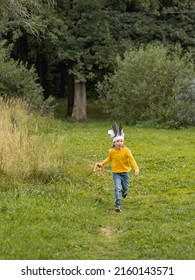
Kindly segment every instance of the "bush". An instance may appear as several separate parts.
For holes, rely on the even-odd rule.
[[[166,47],[157,45],[148,45],[146,48],[132,49],[125,53],[125,58],[117,57],[117,65],[114,75],[106,76],[102,84],[98,84],[98,90],[106,112],[111,114],[112,117],[122,119],[129,123],[134,124],[139,121],[148,120],[152,120],[158,123],[165,123],[173,127],[177,127],[184,124],[194,124],[193,113],[193,97],[194,93],[190,88],[192,81],[195,76],[193,65],[190,61],[189,55],[182,55],[179,47],[174,54],[170,55]]]
[[[0,47],[0,96],[11,98],[12,97],[19,97],[23,99],[28,103],[29,109],[34,111],[38,110],[44,113],[52,112],[53,108],[51,105],[54,99],[50,97],[46,100],[44,100],[43,89],[39,83],[37,82],[38,78],[34,68],[32,66],[29,70],[25,65],[20,62],[17,62],[10,58],[9,50],[4,48],[3,44],[1,42]]]

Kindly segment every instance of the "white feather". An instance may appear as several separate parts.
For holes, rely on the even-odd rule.
[[[112,139],[115,135],[115,134],[113,130],[108,130],[108,134]]]

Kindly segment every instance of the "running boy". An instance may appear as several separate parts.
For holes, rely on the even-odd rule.
[[[112,127],[113,129],[108,131],[108,135],[112,138],[113,144],[112,148],[109,150],[109,154],[107,158],[98,164],[100,168],[101,167],[106,164],[107,164],[112,161],[112,169],[114,185],[115,203],[115,211],[120,213],[122,204],[121,200],[123,196],[124,199],[127,195],[127,192],[129,188],[129,175],[128,173],[131,169],[131,165],[135,171],[135,175],[138,176],[139,174],[139,169],[133,156],[130,150],[125,146],[124,145],[124,134],[122,126],[120,125],[118,130],[118,128],[115,122]]]

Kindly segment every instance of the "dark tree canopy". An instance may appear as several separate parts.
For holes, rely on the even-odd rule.
[[[183,52],[190,52],[194,53],[195,49],[195,5],[194,1],[185,0],[181,1],[153,0],[107,0],[22,0],[18,1],[8,0],[0,0],[0,13],[2,20],[0,24],[0,37],[7,40],[7,44],[13,44],[12,57],[18,59],[36,67],[40,82],[44,89],[45,96],[53,95],[58,98],[67,97],[68,103],[68,114],[72,115],[76,101],[78,105],[76,111],[84,111],[78,104],[86,104],[86,100],[79,100],[78,98],[96,97],[95,84],[103,79],[103,75],[114,72],[117,54],[123,55],[130,45],[138,47],[155,42],[161,42],[173,52],[176,44],[180,44]],[[80,117],[74,114],[74,118],[79,119]],[[84,119],[88,118],[85,111]]]

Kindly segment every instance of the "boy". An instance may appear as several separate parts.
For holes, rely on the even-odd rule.
[[[112,169],[114,185],[115,203],[115,211],[120,213],[121,209],[121,197],[125,198],[127,196],[127,192],[129,188],[129,174],[128,174],[131,169],[131,165],[135,171],[135,175],[138,176],[139,174],[139,169],[133,156],[131,152],[128,148],[124,146],[124,133],[121,124],[118,130],[116,123],[112,125],[113,129],[108,131],[108,135],[112,138],[113,144],[112,148],[109,150],[109,154],[107,158],[97,165],[100,167],[111,162],[112,162]]]

